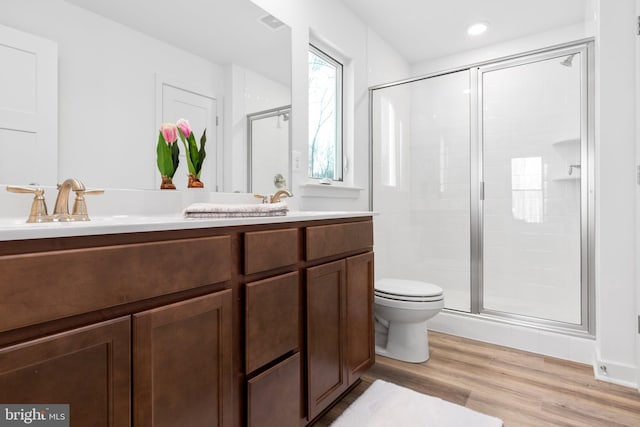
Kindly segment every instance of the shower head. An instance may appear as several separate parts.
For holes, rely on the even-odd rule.
[[[573,59],[576,54],[575,53],[567,56],[560,64],[567,67],[571,67]]]

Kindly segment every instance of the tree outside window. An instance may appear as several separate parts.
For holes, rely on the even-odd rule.
[[[309,177],[321,179],[342,180],[342,64],[313,46],[310,46],[309,55]]]

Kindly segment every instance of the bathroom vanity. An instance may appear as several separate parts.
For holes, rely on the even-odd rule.
[[[70,226],[63,224],[26,226],[25,232],[4,233],[0,251],[0,403],[69,403],[71,426],[304,426],[313,420],[342,395],[374,361],[373,308],[373,235],[371,212],[354,213],[299,213],[278,218],[142,221]]]

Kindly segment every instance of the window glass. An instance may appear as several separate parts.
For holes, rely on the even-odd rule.
[[[342,180],[342,64],[324,53],[313,46],[310,46],[309,55],[309,177],[321,179],[326,178],[334,180]]]

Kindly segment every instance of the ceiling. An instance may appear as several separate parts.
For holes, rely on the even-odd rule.
[[[258,20],[268,13],[247,0],[66,0],[71,3],[122,24],[128,27],[220,64],[234,63],[250,69],[288,86],[290,85],[291,66],[290,53],[290,29],[285,26],[273,31]]]
[[[393,0],[342,0],[349,8],[386,41],[411,64],[425,60],[440,57],[570,25],[584,22],[586,8],[590,0]],[[467,35],[466,30],[469,25],[480,21],[489,22],[489,30],[482,35],[474,37]]]

